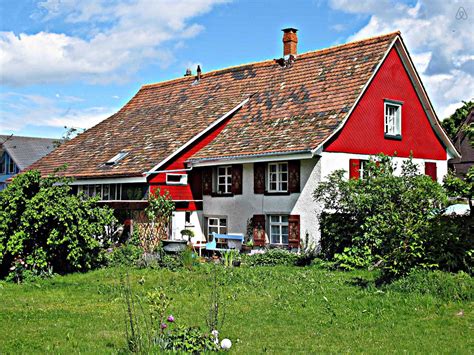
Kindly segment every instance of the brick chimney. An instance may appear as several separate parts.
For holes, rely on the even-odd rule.
[[[296,57],[297,53],[297,42],[298,44],[297,32],[298,30],[294,28],[286,28],[282,30],[284,32],[283,39],[283,55],[284,57],[288,56],[292,55],[290,56]]]

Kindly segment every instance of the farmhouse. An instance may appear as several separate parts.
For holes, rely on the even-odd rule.
[[[110,204],[125,218],[130,219],[146,206],[147,194],[168,191],[176,204],[170,232],[170,239],[180,239],[182,229],[194,230],[196,240],[206,240],[212,232],[253,234],[254,244],[298,248],[306,235],[314,241],[319,237],[316,207],[312,194],[319,181],[336,169],[345,169],[352,178],[363,178],[365,161],[377,153],[397,156],[396,162],[412,155],[422,171],[440,182],[446,173],[448,159],[458,157],[458,153],[442,129],[399,32],[302,54],[297,52],[297,29],[283,29],[283,52],[281,58],[208,72],[198,71],[170,81],[146,85],[117,113],[63,145],[31,167],[47,175],[65,163],[69,166],[61,173],[75,178],[75,190],[91,195],[99,195],[104,203]]]

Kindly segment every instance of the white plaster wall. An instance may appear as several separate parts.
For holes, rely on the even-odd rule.
[[[203,211],[204,217],[224,216],[227,217],[229,233],[246,233],[248,219],[257,214],[296,214],[300,215],[301,238],[304,239],[306,231],[312,240],[317,240],[319,237],[318,225],[315,211],[316,205],[312,199],[312,192],[320,178],[320,167],[318,158],[301,160],[300,181],[301,179],[301,193],[294,193],[289,195],[277,196],[258,194],[254,194],[254,183],[253,164],[243,164],[243,194],[230,197],[218,197],[204,196],[203,201]]]
[[[191,241],[195,242],[198,240],[205,240],[202,230],[203,230],[203,216],[202,211],[190,211],[190,222],[188,223],[185,222],[185,211],[174,211],[172,218],[172,223],[171,240],[182,240],[181,231],[184,229],[192,230],[194,232],[194,236]]]
[[[243,194],[230,197],[219,197],[203,196],[203,214],[200,226],[204,226],[204,217],[226,217],[228,222],[228,233],[246,233],[248,219],[257,214],[291,214],[300,215],[300,227],[301,239],[305,242],[305,236],[308,235],[310,244],[319,242],[320,234],[317,211],[321,208],[313,198],[313,192],[321,180],[326,178],[332,172],[339,169],[345,169],[348,178],[349,159],[362,159],[367,160],[371,157],[367,155],[323,152],[319,158],[301,160],[301,193],[281,196],[273,196],[253,193],[253,164],[243,164]],[[424,165],[425,161],[437,163],[437,174],[438,182],[442,183],[442,179],[447,172],[447,160],[434,160],[412,159],[419,167],[421,173],[424,173]],[[402,162],[407,158],[393,158],[396,165],[396,173],[400,173]],[[267,234],[267,242],[270,241]]]
[[[341,153],[323,152],[321,155],[321,175],[322,179],[326,179],[329,174],[336,170],[342,169],[346,170],[346,176],[348,179],[349,161],[351,159],[356,159],[369,160],[372,155],[353,154]],[[447,173],[447,160],[414,159],[413,162],[418,165],[420,173],[424,173],[424,166],[425,162],[432,162],[436,163],[437,169],[437,179],[439,183],[442,183],[444,177]],[[396,165],[395,174],[400,174],[403,161],[407,160],[409,158],[398,158],[396,157],[392,159]]]

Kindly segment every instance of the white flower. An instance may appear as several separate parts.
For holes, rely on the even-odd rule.
[[[215,340],[214,338],[214,343],[218,345],[219,343],[218,336],[219,332],[216,330],[212,330],[211,333],[214,336]]]
[[[226,338],[227,339],[223,339],[221,343],[221,348],[225,350],[227,350],[231,348],[232,344],[231,340]]]

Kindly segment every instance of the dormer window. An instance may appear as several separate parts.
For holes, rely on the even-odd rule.
[[[126,156],[128,155],[128,152],[126,152],[122,151],[117,154],[105,163],[107,165],[114,165],[116,164]]]
[[[402,103],[397,101],[385,100],[384,105],[384,110],[385,114],[384,119],[384,132],[386,138],[394,138],[401,139],[401,132],[402,110]]]

